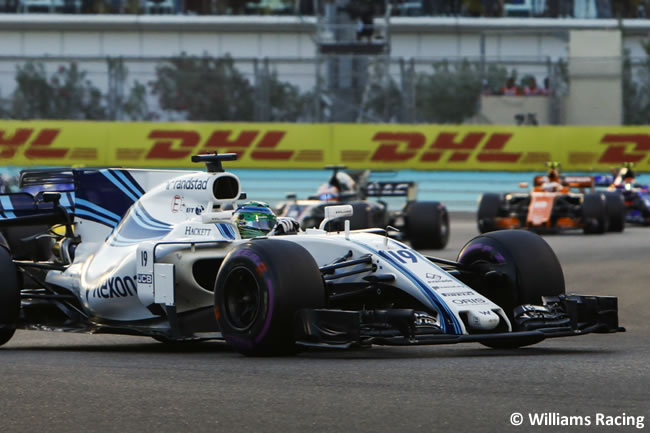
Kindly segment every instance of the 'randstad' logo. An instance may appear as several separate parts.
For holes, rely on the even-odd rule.
[[[206,190],[207,188],[208,180],[197,179],[191,178],[192,179],[173,180],[168,183],[167,189],[184,190]]]

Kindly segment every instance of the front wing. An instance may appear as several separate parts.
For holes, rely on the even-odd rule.
[[[562,295],[553,297],[543,297],[543,306],[523,305],[514,309],[513,332],[480,333],[457,335],[445,333],[441,329],[422,319],[423,312],[407,309],[353,311],[325,309],[307,309],[299,311],[296,320],[296,343],[303,346],[348,348],[375,345],[427,345],[475,342],[496,346],[513,347],[534,344],[548,338],[576,336],[592,333],[612,333],[625,331],[618,323],[617,298],[580,295]]]

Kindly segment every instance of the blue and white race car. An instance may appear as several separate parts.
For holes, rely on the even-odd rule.
[[[17,329],[143,335],[165,342],[219,339],[247,355],[289,354],[308,346],[347,348],[377,345],[409,345],[478,342],[491,347],[517,347],[536,343],[546,338],[619,331],[616,297],[566,295],[561,267],[551,248],[537,235],[523,231],[506,231],[484,234],[466,243],[455,262],[426,256],[389,237],[384,229],[349,230],[349,223],[337,232],[323,230],[331,220],[351,216],[351,205],[328,206],[321,227],[301,231],[291,220],[278,218],[262,203],[236,203],[244,198],[238,177],[222,170],[222,161],[236,159],[234,154],[196,155],[193,160],[206,162],[207,172],[116,169],[71,169],[72,190],[51,192],[45,186],[28,202],[26,193],[0,195],[0,226],[10,232],[17,227],[46,227],[45,232],[22,239],[26,243],[49,239],[50,251],[46,260],[15,256],[10,243],[0,236],[0,343],[7,343]]]

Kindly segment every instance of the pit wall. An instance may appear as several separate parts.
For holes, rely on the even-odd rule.
[[[387,169],[444,170],[536,171],[543,169],[546,161],[559,161],[565,171],[608,171],[625,162],[635,162],[637,171],[650,171],[650,127],[590,126],[525,126],[368,124],[210,123],[135,123],[68,121],[0,121],[0,166],[105,166],[183,168],[197,167],[190,160],[190,155],[208,152],[237,152],[240,160],[230,163],[233,168],[314,169],[333,164],[343,164],[350,168]]]

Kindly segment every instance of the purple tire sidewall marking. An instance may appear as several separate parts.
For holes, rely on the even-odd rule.
[[[257,337],[255,338],[255,342],[258,343],[265,337],[268,332],[273,315],[274,305],[274,290],[271,278],[265,278],[268,290],[268,308],[265,322],[261,331]]]
[[[266,270],[262,275],[258,275],[264,282],[267,286],[268,300],[268,308],[267,308],[265,321],[261,330],[254,338],[255,343],[260,343],[268,333],[274,310],[274,288],[270,272],[270,267],[266,265]],[[248,249],[241,249],[233,252],[233,257],[237,257],[242,256],[252,261],[257,269],[266,264],[256,253]],[[247,342],[247,348],[251,347],[250,342]]]
[[[461,260],[469,252],[479,249],[485,252],[490,252],[496,261],[501,264],[506,262],[505,258],[500,252],[496,251],[494,247],[490,245],[485,244],[478,242],[473,244],[464,250],[459,260]]]

